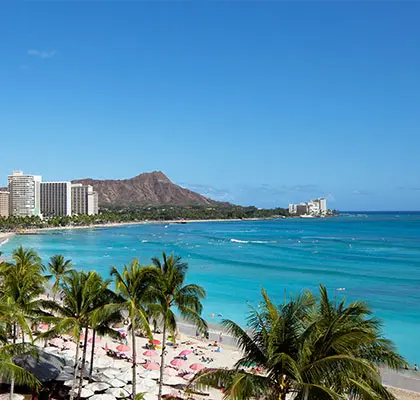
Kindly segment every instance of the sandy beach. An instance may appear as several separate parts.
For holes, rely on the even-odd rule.
[[[13,232],[0,232],[0,246],[5,243],[12,237],[16,234]]]
[[[164,393],[181,396],[185,396],[184,390],[193,376],[199,368],[232,368],[241,356],[241,352],[234,346],[232,340],[223,333],[222,338],[222,344],[214,342],[220,339],[220,332],[213,327],[210,331],[210,338],[207,340],[195,337],[194,328],[181,322],[179,325],[180,331],[175,347],[171,341],[167,341],[163,382]],[[101,385],[108,385],[105,393],[111,393],[117,389],[131,391],[131,363],[127,358],[131,356],[131,337],[128,332],[126,346],[121,342],[107,337],[97,338],[93,374],[93,379]],[[147,338],[136,337],[136,345],[138,366],[137,371],[137,384],[138,390],[146,393],[145,400],[156,400],[157,396],[162,335],[154,334],[156,347],[154,352],[149,350]],[[74,357],[74,343],[72,347],[68,336],[66,343],[59,339],[60,343],[53,339],[45,350],[64,358],[66,365],[62,373],[66,379],[65,386],[71,386],[71,381],[68,377]],[[395,387],[386,382],[390,390],[398,400],[420,400],[420,393]],[[215,388],[202,391],[201,395],[194,395],[193,398],[219,400],[223,399],[223,393]],[[110,350],[123,357],[122,359],[111,357],[105,353]],[[87,392],[95,383],[86,382],[84,386]],[[88,351],[90,355],[91,345],[88,341]],[[113,387],[114,382],[120,385],[125,385]],[[126,332],[125,327],[118,330]],[[84,398],[90,398],[87,394]],[[124,348],[124,352],[119,351]]]

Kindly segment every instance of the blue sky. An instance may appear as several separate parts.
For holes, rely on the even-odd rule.
[[[0,185],[6,183],[8,173],[15,168],[42,175],[45,180],[85,178],[125,178],[147,171],[162,170],[174,181],[219,199],[267,207],[287,205],[291,201],[302,201],[315,196],[328,196],[330,207],[345,210],[420,210],[420,49],[420,2],[60,2],[5,3],[0,14],[0,132],[1,138]]]

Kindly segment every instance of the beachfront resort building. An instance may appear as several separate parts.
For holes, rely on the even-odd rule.
[[[98,214],[98,194],[93,189],[91,185],[76,184],[71,184],[71,189],[72,215],[79,215],[84,214],[93,215]]]
[[[71,202],[72,198],[71,186],[71,182],[41,182],[41,213],[43,217],[66,216],[71,216],[72,212],[72,206]]]
[[[5,191],[0,191],[0,217],[5,217],[6,219],[9,215],[9,192]]]
[[[38,175],[29,175],[25,174],[21,171],[13,171],[11,175],[8,176],[9,202],[9,215],[25,217],[26,216],[40,216],[40,189],[42,177]]]
[[[317,198],[319,199],[314,199],[307,202],[303,202],[299,204],[289,204],[289,215],[305,216],[309,216],[320,217],[327,215],[328,212],[326,198]]]

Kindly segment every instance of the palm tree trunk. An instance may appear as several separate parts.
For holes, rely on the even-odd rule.
[[[133,364],[132,371],[132,399],[135,400],[136,398],[136,355],[135,334],[135,328],[134,317],[131,322],[132,344],[132,366]]]
[[[81,368],[79,384],[78,395],[78,399],[80,398],[82,389],[83,379],[85,367],[86,358],[87,350],[88,330],[88,327],[85,328],[85,333],[83,349],[82,361]]]
[[[70,395],[70,400],[74,400],[76,387],[77,377],[78,366],[79,362],[78,363],[79,357],[79,352],[80,334],[76,343],[77,343],[75,359],[74,372],[74,376],[72,385],[72,389]]]
[[[92,340],[92,346],[91,355],[90,364],[89,375],[89,379],[91,379],[92,373],[93,372],[94,356],[95,343],[96,335],[96,331],[97,330],[93,329]]]
[[[161,400],[162,392],[163,379],[164,367],[164,359],[166,348],[166,342],[166,318],[164,315],[163,324],[163,331],[162,346],[161,359],[160,372],[159,389],[158,396],[158,400]]]
[[[11,379],[10,390],[10,400],[13,400],[14,392],[14,377],[13,375]],[[14,345],[16,342],[16,323],[14,323],[13,326],[13,335],[12,340]]]

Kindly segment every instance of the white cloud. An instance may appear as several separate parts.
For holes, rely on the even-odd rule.
[[[32,50],[28,50],[28,55],[35,56],[43,59],[52,58],[56,53],[56,51],[55,50],[51,51],[41,51],[34,49],[30,49]]]

